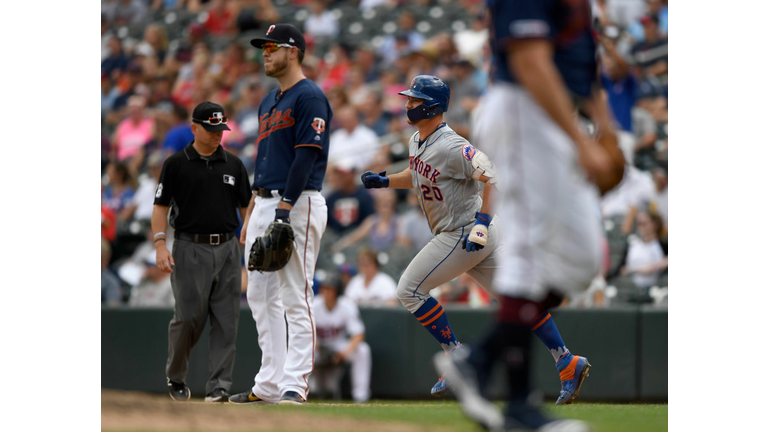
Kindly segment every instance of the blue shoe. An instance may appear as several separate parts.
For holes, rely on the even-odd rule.
[[[282,396],[279,402],[280,405],[301,405],[306,404],[306,400],[295,391],[286,391]]]
[[[438,382],[433,386],[431,390],[431,394],[436,397],[440,397],[447,393],[449,389],[446,382],[444,373],[441,378],[439,378]]]
[[[557,363],[557,368],[560,373],[561,383],[561,390],[560,395],[556,402],[556,405],[570,404],[578,397],[580,389],[585,378],[589,375],[589,371],[591,367],[586,357],[575,356],[570,353],[566,353]]]
[[[268,402],[255,395],[252,391],[248,391],[233,395],[228,398],[230,403],[241,404],[264,404],[268,403]]]

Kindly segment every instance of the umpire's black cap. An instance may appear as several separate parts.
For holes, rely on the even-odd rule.
[[[196,106],[191,117],[193,122],[201,125],[206,131],[213,132],[228,130],[231,129],[226,125],[227,121],[227,118],[224,113],[223,106],[207,101]]]
[[[266,32],[266,37],[253,39],[249,42],[255,47],[261,49],[265,43],[281,43],[290,45],[296,47],[304,53],[306,49],[306,42],[304,36],[297,28],[290,24],[274,24],[269,27]]]

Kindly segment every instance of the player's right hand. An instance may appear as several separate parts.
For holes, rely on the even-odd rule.
[[[613,177],[614,167],[614,163],[608,152],[591,137],[585,137],[583,144],[580,149],[579,154],[579,161],[589,180],[600,188],[602,193],[603,186],[609,179]]]
[[[381,172],[377,174],[371,171],[365,171],[361,176],[361,180],[363,184],[366,189],[375,188],[387,188],[389,185],[389,179],[386,175],[386,171]]]
[[[483,249],[487,242],[488,236],[488,228],[492,218],[491,216],[477,211],[475,215],[477,221],[464,241],[464,249],[469,252],[477,251]]]
[[[158,245],[156,249],[156,255],[157,267],[164,272],[169,273],[174,273],[172,268],[175,264],[171,253],[165,245]]]

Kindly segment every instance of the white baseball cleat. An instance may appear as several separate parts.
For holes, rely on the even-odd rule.
[[[439,353],[434,356],[433,362],[437,370],[445,374],[446,379],[450,381],[453,390],[465,415],[475,421],[488,430],[493,431],[504,431],[504,417],[499,409],[490,401],[481,396],[477,386],[474,369],[465,360],[470,350],[465,348],[462,353],[456,353],[450,356]]]

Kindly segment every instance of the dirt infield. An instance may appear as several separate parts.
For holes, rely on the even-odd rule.
[[[183,431],[242,431],[246,430],[263,431],[358,431],[375,432],[394,431],[418,431],[422,429],[404,423],[380,422],[346,417],[340,418],[310,414],[301,412],[302,407],[260,406],[256,405],[238,406],[230,404],[212,404],[194,400],[184,403],[174,402],[166,395],[154,395],[145,393],[101,390],[101,410],[102,430],[115,431],[122,430]]]

